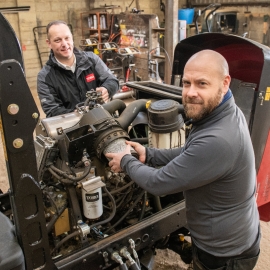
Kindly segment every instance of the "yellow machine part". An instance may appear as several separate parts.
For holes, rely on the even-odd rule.
[[[57,220],[55,224],[54,230],[55,234],[55,236],[57,236],[69,231],[70,231],[69,213],[68,208],[66,208],[59,218]]]

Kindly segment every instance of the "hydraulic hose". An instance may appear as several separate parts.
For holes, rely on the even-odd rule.
[[[141,268],[137,265],[136,261],[134,264],[130,265],[129,269],[134,270],[141,270]]]
[[[161,202],[160,201],[160,197],[155,195],[153,196],[154,202],[154,204],[156,212],[158,212],[162,210]]]
[[[140,199],[141,199],[144,194],[145,191],[143,190],[138,196],[134,203],[121,218],[113,225],[104,232],[107,233],[110,231],[120,223],[122,222],[125,217],[126,219],[126,217],[133,209],[138,203]]]
[[[124,257],[129,261],[130,265],[129,269],[136,270],[141,270],[140,265],[139,265],[135,262],[131,256],[131,255],[128,251],[126,247],[124,247],[120,250],[120,254]]]
[[[146,205],[147,196],[147,192],[145,190],[144,195],[143,203],[141,213],[139,217],[139,221],[143,219],[145,213]]]
[[[124,270],[128,270],[128,267],[127,266],[123,261],[120,255],[116,252],[115,252],[111,255],[111,259],[117,262],[118,264],[119,262],[119,269]]]
[[[124,263],[122,264],[120,264],[119,267],[120,270],[128,270],[128,268],[126,264]]]
[[[74,232],[70,234],[64,238],[59,242],[57,244],[51,253],[52,254],[58,249],[67,241],[72,238],[80,234],[80,231],[74,231]]]
[[[57,168],[53,165],[50,165],[49,168],[53,170],[56,173],[68,180],[75,182],[77,182],[85,178],[89,173],[91,168],[90,163],[89,165],[84,167],[84,170],[83,174],[79,177],[69,175],[65,172]]]
[[[67,180],[60,176],[49,167],[48,170],[52,175],[62,183],[67,184],[72,184],[73,182],[69,180]]]

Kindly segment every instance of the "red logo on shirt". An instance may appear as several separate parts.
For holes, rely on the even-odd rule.
[[[88,83],[95,80],[95,77],[93,73],[91,74],[86,75],[86,77],[85,78]]]

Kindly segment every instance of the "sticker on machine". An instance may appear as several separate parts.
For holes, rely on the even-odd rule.
[[[270,87],[268,87],[266,88],[265,101],[269,101],[270,99]]]
[[[91,74],[86,75],[85,80],[86,78],[86,82],[88,82],[88,83],[95,80],[95,77],[93,73]]]

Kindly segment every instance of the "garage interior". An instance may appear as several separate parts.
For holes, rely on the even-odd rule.
[[[25,78],[40,115],[40,119],[44,119],[45,115],[41,108],[37,92],[37,75],[48,59],[49,51],[46,41],[46,25],[53,20],[62,20],[68,23],[73,34],[75,46],[84,51],[92,51],[102,59],[115,75],[120,84],[119,89],[113,99],[120,99],[128,104],[133,101],[137,88],[149,85],[155,87],[157,83],[162,83],[168,86],[168,91],[174,91],[181,86],[181,78],[175,66],[175,49],[180,42],[190,48],[189,39],[195,44],[204,40],[196,37],[208,33],[215,33],[227,35],[225,42],[238,45],[238,38],[250,40],[270,52],[270,5],[269,1],[229,0],[221,0],[217,3],[209,0],[120,0],[100,1],[90,0],[52,0],[48,1],[42,0],[9,0],[0,2],[0,12],[12,27],[15,33],[21,48]],[[269,209],[270,198],[268,194],[270,186],[266,180],[260,183],[265,185],[265,196],[269,198],[268,202],[260,201],[264,216],[261,220],[262,236],[260,258],[254,270],[264,270],[269,269],[270,236]],[[156,249],[154,270],[161,269],[192,269],[190,265],[184,263],[176,253],[167,249]],[[8,191],[9,187],[7,166],[4,141],[0,140],[1,169],[0,182],[0,196]],[[261,58],[259,68],[263,69],[264,58]],[[264,99],[264,104],[268,105],[270,99]],[[265,129],[269,129],[269,120],[266,120],[267,124]],[[199,43],[198,46],[208,46],[206,40],[204,45]],[[6,59],[0,52],[1,61]],[[144,94],[140,94],[144,99],[149,97]],[[261,75],[254,75],[258,81]],[[221,46],[217,40],[217,48]],[[265,59],[269,59],[269,55],[265,55]],[[269,89],[269,84],[264,86]]]

